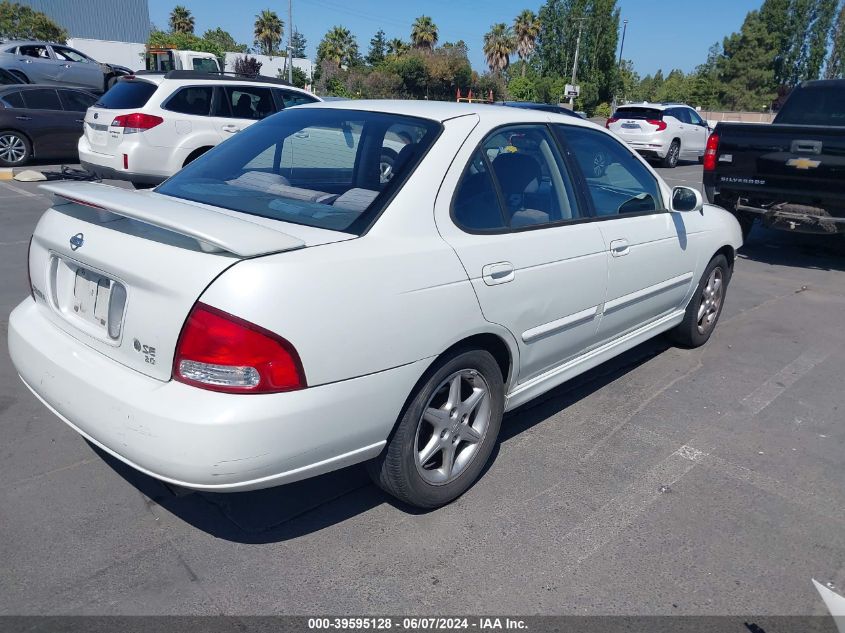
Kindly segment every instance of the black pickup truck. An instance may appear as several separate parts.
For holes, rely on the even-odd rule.
[[[708,140],[704,160],[704,187],[708,200],[733,212],[738,218],[746,238],[757,218],[769,227],[798,232],[829,234],[845,233],[845,80],[806,81],[794,89],[771,124],[719,123]]]

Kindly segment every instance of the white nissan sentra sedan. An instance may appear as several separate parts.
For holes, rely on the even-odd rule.
[[[208,152],[153,191],[136,192],[99,184],[75,182],[43,185],[56,199],[35,228],[28,257],[32,293],[11,313],[8,336],[11,356],[23,381],[49,409],[88,440],[138,470],[175,485],[206,491],[241,491],[286,483],[366,460],[377,484],[412,505],[435,508],[456,498],[477,479],[493,449],[504,413],[653,336],[666,332],[685,347],[705,344],[719,317],[742,233],[735,219],[723,209],[703,204],[699,191],[681,187],[670,190],[649,166],[611,133],[588,122],[539,111],[470,104],[388,101],[344,101],[301,106],[269,117]],[[404,141],[387,179],[379,163],[386,137]]]

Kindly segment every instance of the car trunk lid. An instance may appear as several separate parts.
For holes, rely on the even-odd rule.
[[[294,225],[232,213],[221,213],[211,208],[151,192],[139,192],[93,183],[61,183],[42,186],[56,197],[55,205],[43,215],[34,232],[29,261],[33,293],[50,320],[66,333],[120,363],[159,380],[169,380],[175,346],[184,321],[195,302],[216,277],[240,260],[353,238],[348,234]]]

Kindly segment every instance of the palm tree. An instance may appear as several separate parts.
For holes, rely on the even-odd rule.
[[[171,12],[169,18],[169,23],[171,31],[176,32],[193,33],[195,24],[194,18],[186,7],[177,4]]]
[[[408,50],[408,44],[402,40],[398,38],[393,38],[387,42],[387,55],[400,56]]]
[[[328,31],[320,43],[317,50],[317,56],[318,64],[324,60],[330,60],[342,66],[349,66],[354,64],[358,58],[358,45],[354,37],[347,28],[340,26],[335,26]]]
[[[498,23],[491,26],[491,30],[484,36],[484,41],[483,50],[485,54],[488,65],[493,73],[498,75],[509,66],[510,60],[510,56],[516,48],[514,36],[511,28],[506,23]]]
[[[438,41],[438,31],[437,27],[429,16],[422,15],[416,19],[412,27],[411,36],[411,42],[416,47],[431,50]]]
[[[533,53],[540,30],[540,24],[539,20],[533,11],[526,9],[519,14],[514,21],[514,29],[516,48],[519,57],[522,62],[522,76],[525,77],[527,59]]]
[[[254,32],[255,42],[259,47],[262,53],[266,55],[271,55],[277,50],[278,46],[282,39],[284,30],[284,23],[275,12],[269,9],[264,9],[256,17],[254,25]]]

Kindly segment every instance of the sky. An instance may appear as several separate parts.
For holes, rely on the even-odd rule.
[[[537,12],[543,2],[536,0],[427,0],[423,2],[404,2],[398,0],[293,0],[293,24],[307,38],[307,55],[313,59],[320,39],[333,25],[343,25],[356,36],[362,54],[366,54],[370,39],[380,27],[385,31],[388,39],[399,37],[407,41],[414,18],[422,14],[430,15],[438,27],[440,42],[463,40],[468,44],[470,61],[475,70],[485,71],[486,64],[482,50],[484,33],[496,22],[511,22],[522,9],[529,8]],[[705,60],[708,48],[728,34],[739,29],[747,12],[760,6],[763,0],[711,0],[704,2],[689,0],[618,0],[622,18],[629,20],[624,46],[624,57],[633,61],[636,70],[642,77],[662,69],[666,73],[676,67],[688,72]],[[287,42],[288,2],[283,0],[171,0],[149,0],[151,22],[159,28],[167,29],[169,13],[176,4],[184,4],[195,16],[195,32],[200,35],[207,29],[221,27],[230,32],[237,41],[252,45],[254,16],[266,7],[276,11],[285,23]]]

